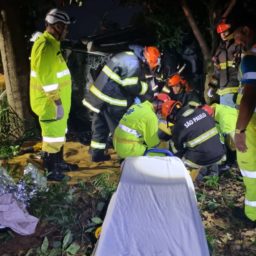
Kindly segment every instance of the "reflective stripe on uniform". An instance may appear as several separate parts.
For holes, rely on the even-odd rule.
[[[218,132],[216,128],[217,127],[215,127],[211,129],[194,139],[185,143],[185,146],[192,148],[199,145],[204,142],[211,138],[217,134],[218,134]]]
[[[234,61],[228,61],[227,63],[225,62],[219,64],[221,70],[222,69],[223,70],[227,68],[228,67],[236,67],[234,65]]]
[[[106,75],[117,83],[121,85],[122,85],[122,82],[120,76],[114,72],[106,65],[105,65],[102,70]]]
[[[200,104],[197,102],[193,101],[189,101],[188,104],[189,105],[195,107],[199,106]]]
[[[253,207],[256,207],[256,201],[250,201],[247,199],[245,199],[244,203],[245,201],[245,205]]]
[[[70,73],[69,69],[66,69],[60,72],[57,72],[56,76],[57,74],[57,78],[61,78],[67,75],[70,75]]]
[[[122,80],[122,84],[123,86],[136,85],[138,82],[138,77],[129,77],[131,78],[127,78]]]
[[[106,147],[106,143],[100,143],[95,141],[91,141],[90,145],[92,148],[99,149],[105,149]]]
[[[127,107],[127,100],[121,100],[115,99],[111,97],[104,94],[93,85],[91,85],[90,90],[92,93],[100,99],[112,105],[120,106],[123,107]]]
[[[44,137],[43,135],[43,142],[53,143],[58,142],[65,142],[65,137]]]
[[[87,101],[86,101],[84,98],[82,102],[84,106],[85,106],[94,112],[99,113],[100,111],[100,110],[93,106]]]
[[[32,77],[36,77],[36,72],[32,70],[31,71],[30,76]]]
[[[148,88],[148,84],[145,82],[141,81],[141,86],[142,86],[141,90],[139,94],[142,95],[143,95],[147,92]]]
[[[52,84],[48,85],[44,85],[43,87],[43,90],[46,92],[50,92],[58,89],[58,84]]]
[[[137,131],[126,126],[122,124],[119,124],[118,127],[122,130],[139,138],[140,136],[141,138],[141,134],[137,132]]]
[[[244,73],[242,78],[243,80],[246,79],[256,79],[256,72],[246,72],[248,73]]]
[[[216,93],[221,96],[222,96],[229,93],[236,93],[238,92],[238,88],[240,87],[228,87],[226,88],[218,89]]]
[[[170,89],[166,86],[165,85],[162,89],[163,92],[170,93]]]
[[[243,169],[240,170],[243,177],[251,178],[255,178],[256,180],[256,171],[252,171],[242,170]]]
[[[138,82],[138,77],[132,77],[126,78],[122,80],[120,76],[116,73],[111,70],[107,65],[105,65],[102,70],[106,75],[117,83],[123,86],[136,85]]]
[[[170,146],[172,150],[172,151],[174,154],[178,152],[178,151],[175,146],[173,141],[170,141]]]

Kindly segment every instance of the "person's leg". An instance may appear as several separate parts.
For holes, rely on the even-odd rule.
[[[99,114],[95,113],[93,114],[92,123],[92,138],[90,146],[91,153],[93,162],[98,162],[110,160],[110,156],[105,154],[106,146],[107,139],[109,134],[109,130],[107,122],[106,122],[104,114],[100,112]]]
[[[40,124],[42,131],[42,137],[43,141],[42,143],[43,159],[43,165],[46,170],[50,173],[47,177],[48,180],[52,180],[59,181],[65,178],[65,175],[63,174],[63,170],[60,166],[60,152],[65,142],[65,137],[67,120],[63,119],[61,119],[61,120],[49,122],[42,122],[41,120]]]
[[[256,221],[256,156],[255,158],[256,152],[256,144],[255,140],[256,132],[256,115],[255,113],[249,124],[246,131],[246,143],[248,148],[246,152],[241,152],[237,151],[237,158],[239,167],[242,175],[246,190],[245,193],[245,214],[250,220],[255,221]]]

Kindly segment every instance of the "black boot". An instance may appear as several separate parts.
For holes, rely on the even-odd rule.
[[[62,181],[65,177],[65,176],[62,172],[64,171],[59,167],[58,163],[59,159],[59,152],[57,153],[44,153],[43,160],[43,164],[44,168],[46,168],[49,174],[47,177],[47,180],[54,181]]]
[[[79,169],[78,165],[76,164],[71,164],[66,162],[63,157],[63,147],[61,147],[61,149],[59,153],[59,167],[64,171],[74,171]]]
[[[105,152],[105,150],[93,149],[92,152],[92,161],[94,162],[98,162],[107,161],[111,159],[110,155],[106,155]]]

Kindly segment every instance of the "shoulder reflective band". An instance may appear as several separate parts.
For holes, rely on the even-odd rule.
[[[31,70],[30,76],[32,77],[36,77],[37,76],[35,71]]]
[[[57,78],[61,78],[67,75],[70,75],[70,73],[68,69],[66,69],[60,72],[57,72]]]
[[[100,110],[93,106],[87,101],[85,100],[87,99],[83,99],[82,104],[83,102],[84,107],[85,106],[94,112],[99,113],[100,111]]]
[[[126,78],[122,80],[120,76],[114,72],[106,65],[105,65],[102,70],[108,77],[114,81],[122,86],[136,85],[138,82],[138,77],[132,77]]]
[[[216,128],[217,127],[215,127],[211,129],[194,139],[185,143],[185,146],[188,147],[192,148],[197,146],[201,144],[214,136],[218,134],[218,132]]]
[[[103,101],[104,101],[112,105],[120,106],[123,107],[127,107],[127,100],[121,100],[115,99],[109,96],[104,94],[93,85],[91,85],[90,90],[93,94]]]
[[[185,111],[182,115],[182,116],[187,117],[193,113],[194,113],[195,110],[193,109],[189,109]]]
[[[119,124],[118,127],[122,130],[139,138],[140,136],[141,138],[141,134],[137,132],[137,131],[126,126],[122,124]]]
[[[142,86],[140,93],[138,94],[143,95],[147,92],[148,88],[148,84],[145,82],[141,81],[141,88]]]
[[[229,93],[236,93],[238,92],[238,88],[240,87],[228,87],[226,88],[218,89],[216,93],[220,96],[222,96]]]
[[[114,72],[106,65],[105,65],[102,70],[106,75],[117,83],[121,85],[122,85],[122,82],[120,76]]]
[[[227,68],[228,67],[235,67],[235,65],[234,61],[228,61],[227,63],[225,62],[219,64],[221,70],[222,69],[223,70]]]
[[[91,141],[90,145],[92,148],[99,149],[105,149],[106,148],[106,144],[104,143],[100,143],[95,141]]]

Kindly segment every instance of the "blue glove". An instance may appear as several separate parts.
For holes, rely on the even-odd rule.
[[[135,97],[134,102],[134,104],[140,104],[141,102],[141,100],[137,97]]]
[[[56,120],[59,120],[63,118],[64,114],[64,110],[62,105],[61,100],[59,100],[55,101],[55,103],[57,108],[56,111]]]

